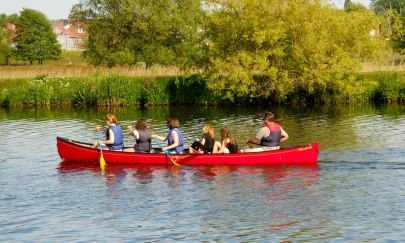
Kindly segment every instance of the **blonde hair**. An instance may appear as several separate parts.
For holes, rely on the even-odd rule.
[[[111,122],[109,123],[116,124],[117,122],[117,121],[116,117],[112,114],[107,114],[105,118],[105,120]]]
[[[215,135],[214,128],[213,129],[212,125],[208,124],[206,124],[203,129],[203,133],[205,133],[209,135],[212,139],[215,139]]]

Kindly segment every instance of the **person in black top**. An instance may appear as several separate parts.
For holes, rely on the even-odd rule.
[[[198,140],[193,143],[189,149],[190,154],[191,153],[195,152],[208,153],[212,153],[214,145],[215,139],[215,135],[214,128],[209,124],[207,124],[203,127],[202,132],[202,139],[200,143]]]
[[[237,153],[238,147],[237,142],[235,136],[231,133],[229,128],[227,126],[223,126],[220,131],[221,135],[221,138],[222,142],[221,143],[217,141],[217,142],[214,143],[213,153]]]

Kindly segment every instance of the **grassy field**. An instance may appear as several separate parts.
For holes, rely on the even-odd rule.
[[[87,64],[85,60],[81,57],[81,52],[63,52],[60,60],[46,60],[43,65],[34,65],[30,66],[28,63],[18,62],[11,62],[11,65],[7,66],[0,66],[0,79],[8,79],[6,80],[32,78],[43,75],[47,75],[50,77],[88,77],[107,76],[111,74],[118,74],[131,77],[148,76],[171,76],[178,75],[180,71],[176,68],[168,67],[169,68],[156,66],[148,70],[144,66],[126,67],[118,67],[110,68],[100,67],[100,68]]]

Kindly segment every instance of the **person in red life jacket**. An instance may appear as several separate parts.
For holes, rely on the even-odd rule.
[[[213,152],[211,153],[229,153],[234,154],[232,153],[237,153],[238,147],[237,141],[235,136],[231,133],[229,127],[225,126],[223,127],[222,127],[220,131],[221,137],[221,142],[216,141],[214,144]]]
[[[280,149],[280,144],[288,139],[288,134],[284,131],[280,125],[276,123],[275,118],[273,113],[269,112],[265,112],[263,119],[264,123],[262,127],[254,138],[248,140],[246,144],[260,144],[261,147],[257,148],[247,148],[243,149],[243,152],[258,152],[263,151],[276,150]]]
[[[147,128],[147,125],[146,120],[142,118],[138,120],[136,124],[135,129],[132,128],[132,126],[127,126],[129,134],[135,138],[136,142],[133,147],[134,148],[127,148],[123,150],[126,152],[139,152],[148,153],[152,150],[151,135],[152,134],[151,130]]]
[[[169,118],[167,121],[167,126],[169,130],[168,134],[164,137],[163,137],[156,135],[154,135],[150,136],[157,139],[161,141],[168,141],[168,146],[162,148],[162,152],[169,151],[166,153],[173,153],[182,154],[184,149],[183,142],[183,138],[181,130],[179,129],[180,127],[178,119],[174,118]]]
[[[106,144],[110,151],[111,150],[122,150],[124,147],[123,139],[123,135],[121,127],[117,124],[116,126],[117,120],[115,116],[111,114],[107,114],[105,118],[107,126],[108,126],[106,130],[105,136],[106,140],[104,141],[95,141],[93,145],[94,145],[94,148],[99,148],[99,146],[104,144],[105,146]],[[97,126],[97,130],[101,130],[102,128]]]

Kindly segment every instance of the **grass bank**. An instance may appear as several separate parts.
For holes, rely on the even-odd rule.
[[[161,76],[131,77],[120,75],[112,74],[107,76],[80,78],[54,78],[43,75],[34,79],[0,80],[0,87],[1,91],[0,102],[3,106],[13,107],[24,106],[46,106],[50,105],[69,106],[111,106],[142,105],[146,106],[176,104],[223,104],[231,101],[222,99],[223,94],[208,89],[205,80],[196,75],[187,77],[177,76]],[[353,102],[366,102],[370,101],[383,102],[405,102],[405,72],[375,72],[373,73],[360,73],[338,81],[332,81],[315,87],[311,93],[298,87],[291,93],[287,97],[283,102],[306,103],[330,103]],[[265,97],[253,99],[241,96],[236,98],[233,102],[242,103],[280,102],[270,97]]]

